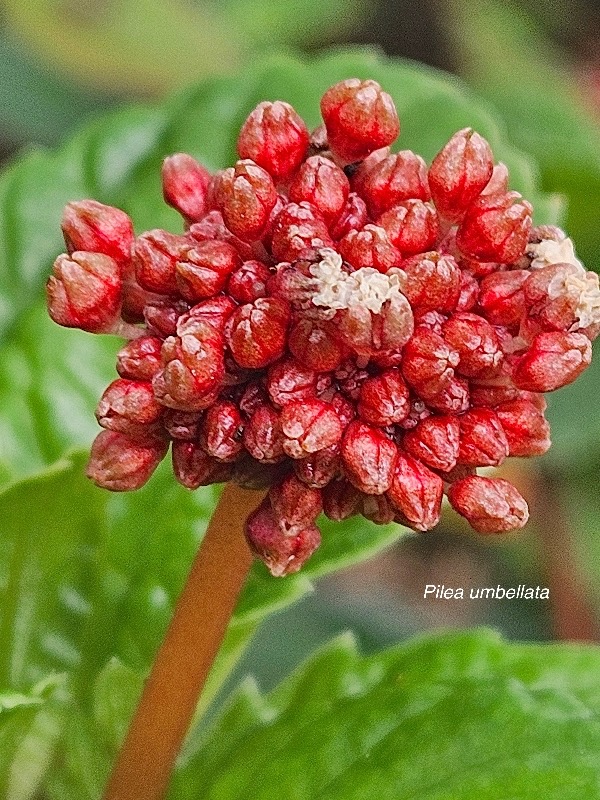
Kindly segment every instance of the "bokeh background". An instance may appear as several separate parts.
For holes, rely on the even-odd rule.
[[[352,42],[376,45],[386,54],[414,59],[459,75],[502,114],[510,142],[533,155],[539,166],[542,189],[564,195],[569,204],[565,224],[589,270],[599,267],[600,227],[600,11],[595,3],[578,0],[522,0],[517,4],[491,0],[367,1],[355,0],[297,0],[293,3],[235,0],[1,0],[0,5],[0,157],[4,163],[31,146],[55,146],[88,119],[110,107],[138,100],[153,101],[211,74],[233,74],[272,48],[309,53],[324,47]],[[237,672],[253,671],[268,688],[318,644],[340,630],[353,629],[367,651],[428,628],[443,626],[495,625],[509,638],[598,640],[600,625],[599,467],[600,463],[600,367],[597,363],[579,382],[552,400],[549,413],[556,443],[551,453],[532,464],[517,460],[504,470],[531,501],[532,521],[519,537],[495,542],[474,537],[449,513],[435,532],[419,536],[407,535],[393,549],[367,563],[322,581],[311,596],[272,618],[260,630]],[[551,601],[438,601],[422,598],[425,584],[452,586],[549,586]]]

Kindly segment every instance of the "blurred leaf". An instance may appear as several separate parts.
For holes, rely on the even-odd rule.
[[[522,8],[513,3],[496,0],[474,0],[468,4],[447,0],[454,41],[463,65],[461,71],[471,84],[496,107],[505,119],[511,141],[535,157],[540,167],[543,187],[549,191],[560,191],[568,197],[567,229],[574,238],[581,257],[594,269],[599,269],[598,254],[600,243],[596,209],[600,194],[600,126],[587,110],[561,54],[536,23]]]
[[[348,636],[333,642],[272,693],[262,697],[252,682],[246,682],[176,775],[169,800],[232,800],[249,796],[261,800],[275,796],[343,800],[376,797],[382,800],[413,797],[423,800],[496,800],[500,798],[571,800],[596,796],[598,781],[597,751],[600,746],[600,693],[596,678],[600,660],[599,648],[570,645],[525,645],[504,643],[494,632],[445,633],[426,637],[368,658],[358,656]]]

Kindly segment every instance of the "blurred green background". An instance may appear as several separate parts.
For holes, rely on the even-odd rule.
[[[424,3],[299,0],[291,4],[244,0],[2,0],[0,20],[0,157],[6,161],[31,146],[56,146],[85,121],[116,105],[137,100],[153,101],[210,75],[234,74],[272,49],[306,53],[348,42],[378,45],[386,54],[414,59],[460,75],[505,120],[507,141],[535,157],[543,190],[565,196],[565,225],[589,269],[597,269],[600,246],[600,12],[596,5],[578,0],[522,0],[517,4],[488,0],[430,0]],[[318,644],[337,632],[352,628],[367,651],[430,627],[493,624],[513,639],[597,639],[600,604],[598,581],[600,570],[598,468],[600,464],[600,364],[596,363],[578,383],[551,400],[550,415],[555,442],[552,452],[534,463],[514,462],[506,470],[532,503],[532,520],[525,533],[511,540],[490,543],[472,536],[449,515],[437,531],[423,536],[408,536],[382,556],[321,581],[314,594],[265,622],[237,670],[255,672],[264,686],[270,686]],[[449,586],[542,585],[550,587],[551,602],[481,601],[477,603],[423,600],[423,589],[428,582]]]

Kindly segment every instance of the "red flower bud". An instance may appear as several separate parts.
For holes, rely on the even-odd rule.
[[[405,256],[429,251],[434,247],[439,235],[439,223],[436,211],[432,204],[416,199],[409,199],[395,205],[381,215],[377,221],[377,225],[385,230],[391,243]]]
[[[310,203],[303,202],[298,204],[292,203],[287,204],[277,216],[273,223],[271,248],[274,257],[279,261],[293,262],[299,259],[307,249],[331,247],[333,243],[325,222]]]
[[[494,273],[482,279],[480,292],[479,303],[488,321],[493,325],[518,326],[526,311],[525,297],[523,287],[530,274],[527,270],[512,270],[507,272]]]
[[[168,408],[164,410],[163,423],[165,430],[172,439],[188,441],[196,441],[198,438],[202,416],[201,412],[186,412]]]
[[[453,256],[441,255],[436,252],[427,252],[413,257],[402,263],[402,268],[408,278],[405,283],[403,290],[413,308],[436,310],[440,312],[449,312],[455,310],[460,294],[461,272]]]
[[[366,494],[382,494],[390,488],[397,456],[397,447],[380,428],[376,428],[359,421],[353,421],[347,428],[343,438],[341,450],[344,468],[348,478],[358,489]]]
[[[517,363],[514,373],[514,383],[518,388],[533,392],[549,392],[573,382],[591,363],[592,350],[590,341],[585,335],[577,333],[550,332],[537,335],[528,351]]]
[[[290,474],[279,483],[272,486],[268,495],[277,523],[282,533],[287,536],[296,536],[314,524],[322,509],[322,499],[321,492],[315,488],[310,488],[299,480],[295,475]]]
[[[448,498],[453,508],[466,519],[475,530],[484,534],[505,532],[522,528],[527,522],[529,515],[527,504],[516,488],[505,479],[481,477],[476,475],[467,477],[452,484],[448,491]]]
[[[284,406],[281,413],[281,426],[284,436],[283,448],[287,455],[293,458],[302,458],[308,455],[336,444],[342,436],[342,425],[334,407],[330,404],[319,399],[318,398],[292,401]]]
[[[450,416],[431,416],[421,421],[404,435],[402,446],[409,454],[433,469],[447,472],[455,467],[459,453],[459,440],[460,428],[458,418]]]
[[[151,381],[160,368],[160,355],[162,342],[159,338],[151,336],[142,336],[127,343],[119,352],[117,356],[117,371],[120,376],[131,380]]]
[[[365,226],[368,221],[368,215],[366,205],[363,199],[357,193],[350,193],[345,205],[340,214],[337,220],[330,228],[330,235],[336,242],[344,237],[352,230],[360,230]]]
[[[339,445],[336,444],[318,451],[301,459],[295,460],[293,465],[295,474],[302,483],[311,488],[323,488],[333,480],[339,472],[341,464]]]
[[[190,308],[188,313],[183,313],[179,318],[176,331],[180,336],[189,326],[193,327],[194,323],[204,323],[211,326],[214,330],[220,333],[224,331],[226,323],[234,311],[237,307],[234,301],[230,298],[221,294],[220,296],[205,300]]]
[[[176,282],[180,293],[189,303],[214,296],[224,288],[231,273],[240,266],[241,262],[240,256],[232,245],[218,241],[208,241],[199,243],[194,247],[189,249],[176,263]]]
[[[253,260],[245,262],[230,275],[227,286],[227,293],[240,304],[251,303],[258,298],[267,296],[267,283],[272,274],[268,267],[261,261]]]
[[[271,574],[275,577],[281,577],[299,571],[304,564],[320,544],[321,538],[318,528],[312,525],[294,536],[289,536],[282,533],[268,499],[266,499],[248,518],[245,529],[245,535],[249,546],[253,554],[265,563]]]
[[[496,413],[490,409],[484,408],[476,408],[468,411],[460,418],[460,443],[458,460],[461,464],[478,467],[500,465],[509,454],[509,445],[501,423]]]
[[[441,391],[427,398],[427,403],[429,407],[442,414],[447,414],[452,415],[461,414],[468,410],[471,404],[469,384],[466,379],[454,376],[449,382]]]
[[[238,161],[235,166],[225,170],[220,174],[215,185],[215,201],[222,213],[225,224],[234,235],[246,242],[253,242],[260,238],[266,227],[272,210],[277,200],[277,191],[269,173],[250,159]]]
[[[461,278],[459,298],[456,307],[456,311],[459,312],[471,311],[477,303],[480,289],[479,285],[474,275],[464,270],[461,270]]]
[[[244,426],[240,412],[234,403],[224,400],[219,400],[207,410],[202,420],[199,433],[199,442],[203,449],[211,456],[221,461],[233,461],[243,449],[242,439]]]
[[[130,261],[134,235],[132,221],[126,213],[116,208],[102,204],[93,199],[68,203],[64,210],[61,226],[68,252],[83,251],[105,254],[122,265]]]
[[[526,457],[543,455],[550,448],[550,427],[541,410],[532,402],[526,399],[519,399],[499,405],[495,410],[507,438],[510,456]]]
[[[228,321],[225,332],[226,340],[236,362],[243,367],[253,369],[260,369],[280,358],[285,350],[286,335],[290,317],[289,307],[286,302],[277,298],[260,298],[250,304],[246,304],[237,308]]]
[[[150,332],[160,337],[165,338],[176,334],[178,321],[189,309],[189,305],[183,301],[166,297],[153,300],[147,304],[144,310],[144,318]]]
[[[379,313],[373,313],[366,306],[359,304],[353,305],[349,309],[338,312],[335,322],[339,325],[338,330],[341,339],[347,347],[362,355],[373,356],[401,350],[413,334],[414,328],[414,319],[411,307],[407,299],[402,295],[398,295],[385,302]]]
[[[525,252],[532,223],[532,206],[516,192],[509,192],[505,194],[482,195],[470,205],[458,230],[456,240],[457,246],[467,256],[483,261],[511,264],[517,261]]]
[[[48,310],[51,317],[57,324],[67,327],[79,328],[93,333],[110,332],[119,317],[121,302],[122,280],[121,268],[115,260],[108,256],[91,252],[74,252],[69,256],[65,254],[58,256],[53,267],[53,275],[49,278],[46,286]]]
[[[324,488],[322,493],[324,514],[330,519],[336,521],[341,521],[359,513],[361,506],[361,493],[343,476],[332,481]]]
[[[184,259],[191,246],[190,242],[186,237],[176,235],[157,229],[143,234],[136,239],[133,250],[136,279],[143,288],[159,294],[175,295],[178,291],[178,286],[176,278],[176,265],[178,260]]]
[[[188,224],[192,224],[202,219],[206,209],[207,192],[211,178],[209,171],[191,156],[184,153],[177,153],[164,159],[161,174],[162,179],[163,195],[165,202],[179,212]]]
[[[382,90],[377,82],[370,80],[362,81],[356,78],[339,82],[327,90],[321,100],[321,111],[327,132],[328,143],[332,150],[343,159],[350,162],[365,158],[372,151],[392,143],[399,134],[400,124],[392,98]]]
[[[289,193],[290,200],[296,203],[309,202],[316,208],[327,224],[335,222],[339,217],[346,203],[350,189],[349,181],[344,172],[333,162],[329,159],[316,155],[308,158],[301,166],[290,186]]]
[[[417,460],[400,451],[397,458],[391,485],[386,496],[400,513],[398,520],[404,521],[408,526],[420,531],[430,530],[438,524],[441,512],[441,504],[443,493],[443,482],[441,478]]]
[[[369,378],[362,383],[358,405],[358,412],[361,418],[369,424],[383,427],[401,422],[407,417],[410,409],[409,391],[399,369],[389,369],[376,376]]]
[[[283,447],[284,438],[281,427],[281,421],[279,413],[269,405],[261,405],[254,411],[244,430],[243,442],[245,447],[252,457],[261,463],[275,463],[282,460],[285,454]]]
[[[385,525],[394,521],[398,513],[386,495],[371,495],[361,494],[361,512],[365,518],[374,523],[380,525]]]
[[[484,195],[503,194],[508,192],[509,176],[507,166],[500,162],[494,166],[491,178],[480,194]]]
[[[362,174],[356,185],[366,203],[370,214],[374,218],[403,201],[414,199],[424,201],[429,200],[430,194],[427,177],[427,167],[425,161],[419,156],[409,150],[404,150],[381,159],[369,169]]]
[[[503,355],[498,338],[494,329],[483,317],[470,313],[460,313],[452,316],[443,326],[443,337],[459,354],[459,362],[456,368],[457,373],[469,377],[492,377],[500,371],[503,359]]]
[[[276,179],[286,181],[301,164],[309,145],[309,134],[304,122],[291,105],[282,101],[262,102],[254,109],[243,124],[238,138],[237,147],[240,158],[250,158],[271,174]]]
[[[326,372],[335,370],[340,366],[346,351],[334,335],[334,327],[327,323],[316,323],[311,319],[301,319],[291,328],[288,340],[288,346],[292,354],[301,364],[318,372]]]
[[[281,407],[292,401],[314,398],[316,394],[317,376],[313,370],[302,365],[292,359],[286,359],[278,362],[268,369],[266,385],[269,396],[274,405]]]
[[[441,216],[452,222],[461,220],[468,206],[479,195],[489,182],[493,173],[493,154],[486,140],[470,128],[466,128],[456,133],[434,159],[429,170],[429,183],[434,201]]]
[[[168,442],[159,438],[139,441],[119,432],[104,430],[97,436],[92,446],[86,474],[97,486],[113,491],[131,491],[141,488],[148,480],[167,452]]]
[[[179,440],[172,443],[172,461],[174,475],[178,482],[188,489],[194,490],[202,486],[230,481],[233,471],[233,464],[221,462],[206,453],[197,442]]]
[[[363,267],[372,267],[383,273],[387,272],[390,268],[399,266],[402,261],[401,253],[390,243],[385,229],[368,223],[361,231],[351,230],[339,243],[339,251],[343,258],[356,269]]]
[[[99,424],[106,429],[126,434],[132,438],[139,439],[156,436],[159,432],[159,422],[163,409],[154,396],[151,383],[143,381],[117,379],[110,384],[104,392],[99,402],[95,413]]]
[[[251,245],[234,236],[224,223],[222,215],[220,211],[214,210],[204,216],[201,221],[192,225],[187,232],[187,238],[193,246],[196,242],[213,241],[217,240],[228,243],[234,247],[244,262],[254,258],[254,252]]]
[[[408,384],[414,388],[417,393],[426,400],[438,394],[448,386],[454,376],[454,369],[459,361],[459,354],[440,336],[427,328],[419,327],[405,347],[402,365],[402,372]]]

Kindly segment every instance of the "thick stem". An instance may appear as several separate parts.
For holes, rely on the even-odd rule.
[[[201,692],[224,636],[237,599],[251,565],[252,558],[242,533],[243,522],[263,496],[259,493],[228,484],[223,491],[176,607],[171,623],[158,653],[104,795],[104,800],[160,800],[165,796],[173,766],[187,732]]]

